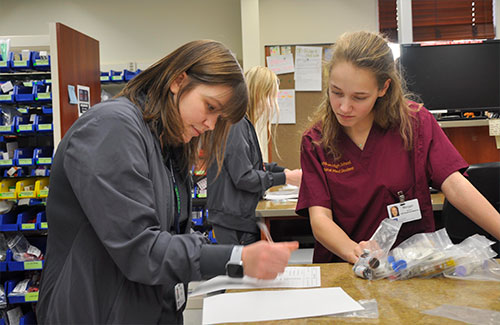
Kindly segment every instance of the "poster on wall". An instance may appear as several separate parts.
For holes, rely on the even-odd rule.
[[[90,87],[81,85],[77,85],[78,101],[78,112],[79,116],[80,116],[87,111],[90,107]]]
[[[280,110],[279,117],[279,122],[276,116],[273,117],[272,123],[274,124],[278,121],[278,124],[296,124],[295,99],[295,89],[280,89],[278,96],[278,105]]]
[[[322,47],[311,47],[297,46],[295,49],[295,91],[321,91],[322,86],[321,82],[322,78],[321,74],[322,70]]]
[[[294,71],[294,67],[293,58],[292,54],[289,54],[285,55],[266,56],[267,67],[271,70],[278,75],[281,74],[289,73],[293,73]]]

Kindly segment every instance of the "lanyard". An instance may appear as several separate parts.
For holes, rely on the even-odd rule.
[[[174,200],[175,207],[174,220],[174,224],[176,233],[179,234],[180,232],[180,227],[179,222],[181,211],[181,202],[179,190],[178,186],[175,179],[174,171],[171,158],[170,160],[169,158],[169,163],[170,167],[172,182],[173,182],[174,192],[175,197]]]

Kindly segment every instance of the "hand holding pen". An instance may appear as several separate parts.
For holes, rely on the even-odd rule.
[[[272,239],[271,235],[267,226],[261,219],[256,221],[259,228],[264,234],[268,242],[273,243],[275,242]]]
[[[262,240],[243,247],[242,254],[242,260],[244,268],[244,274],[248,276],[260,279],[274,279],[278,274],[283,273],[290,257],[292,251],[298,249],[299,245],[297,241],[291,242],[284,242],[274,243]]]

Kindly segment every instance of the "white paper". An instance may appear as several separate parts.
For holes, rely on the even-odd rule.
[[[341,287],[331,288],[299,289],[290,290],[268,291],[258,291],[222,294],[205,298],[203,304],[203,324],[210,324],[232,322],[242,322],[261,321],[321,316],[360,310],[364,309],[361,305],[349,296]]]
[[[284,186],[277,191],[272,191],[268,190],[265,194],[264,197],[265,200],[281,200],[294,199],[298,199],[299,191],[299,187],[287,184],[288,185]]]
[[[500,136],[500,119],[490,119],[489,122],[489,135],[492,136]]]
[[[227,289],[247,289],[270,288],[294,288],[317,287],[321,287],[320,267],[315,266],[313,267],[286,267],[285,272],[279,275],[276,279],[270,280],[260,280],[246,276],[240,279],[236,278],[231,278],[227,276],[218,276],[200,284],[189,294],[189,297],[193,297],[211,292]]]
[[[270,56],[277,56],[281,54],[280,51],[280,46],[271,46],[270,49]]]
[[[279,91],[278,96],[279,118],[278,124],[296,124],[295,98],[295,90],[291,89],[283,89]],[[275,114],[271,122],[275,124],[278,117]]]
[[[281,74],[290,73],[294,72],[294,67],[293,58],[292,54],[289,54],[285,55],[279,55],[267,56],[266,59],[267,64],[268,68],[274,72],[278,75]]]
[[[322,79],[321,75],[322,63],[322,47],[307,47],[297,46],[295,53],[295,91],[321,91],[322,87],[321,81]]]

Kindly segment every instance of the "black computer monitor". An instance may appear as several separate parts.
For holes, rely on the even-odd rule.
[[[432,45],[423,43],[419,44],[401,44],[400,66],[409,90],[418,95],[423,102],[425,107],[430,110],[448,110],[448,112],[479,111],[489,110],[497,112],[500,108],[500,41],[494,40],[480,41],[436,43]]]

